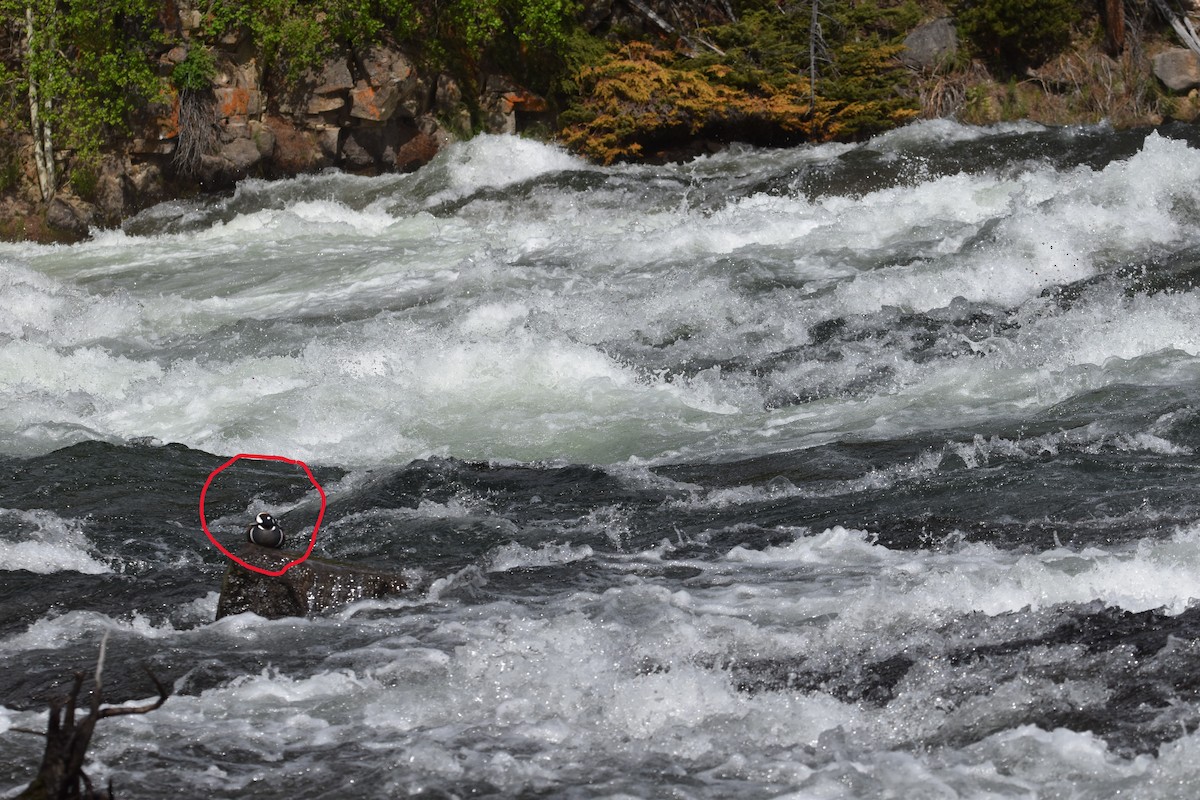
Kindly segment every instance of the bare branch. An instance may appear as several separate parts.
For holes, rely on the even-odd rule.
[[[169,696],[170,692],[157,676],[147,667],[142,665],[159,693],[158,699],[151,703],[140,706],[131,707],[125,706],[112,706],[100,709],[98,713],[100,718],[134,714],[146,714],[162,706]]]
[[[16,732],[29,734],[39,736],[44,738],[48,734],[44,731],[40,731],[19,727],[11,727],[9,730]]]

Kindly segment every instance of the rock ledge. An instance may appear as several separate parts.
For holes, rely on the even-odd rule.
[[[277,577],[264,575],[231,562],[225,573],[215,619],[248,611],[269,619],[320,614],[359,600],[385,598],[403,593],[408,587],[406,580],[397,574],[364,566],[315,557],[311,557]],[[304,554],[299,552],[268,549],[247,543],[237,554],[246,563],[268,570],[277,571]]]

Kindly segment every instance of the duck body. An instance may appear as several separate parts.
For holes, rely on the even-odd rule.
[[[282,548],[285,538],[282,529],[271,514],[263,512],[257,515],[255,523],[247,529],[247,540],[253,544],[270,548]]]

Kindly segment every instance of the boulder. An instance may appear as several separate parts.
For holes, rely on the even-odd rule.
[[[408,172],[415,170],[431,161],[439,151],[452,141],[452,135],[441,127],[432,115],[427,114],[417,119],[417,133],[396,150],[394,161],[394,167],[397,171]]]
[[[46,208],[45,217],[47,225],[76,238],[84,238],[89,234],[90,226],[94,218],[94,211],[90,206],[77,200],[57,196],[50,201]]]
[[[322,136],[310,130],[299,129],[290,121],[282,117],[270,116],[263,121],[274,135],[274,147],[272,161],[276,172],[287,175],[293,175],[316,171],[332,164],[332,159],[327,148],[322,146]]]
[[[254,88],[240,87],[214,88],[214,94],[216,98],[218,117],[229,119],[247,119],[262,113],[263,105],[260,91]]]
[[[309,99],[304,111],[310,115],[318,115],[337,110],[345,106],[346,102],[343,97],[316,94]]]
[[[270,158],[274,152],[275,146],[275,135],[273,130],[266,124],[253,119],[249,124],[250,135],[250,139],[254,144],[263,158]]]
[[[102,163],[95,190],[94,201],[103,222],[108,225],[118,225],[127,213],[126,182],[124,178],[127,171],[126,165],[111,157]]]
[[[320,73],[314,73],[306,77],[307,81],[313,85],[313,93],[319,95],[328,95],[347,91],[355,85],[348,64],[344,58],[332,58],[325,62]]]
[[[951,18],[943,17],[919,26],[905,38],[901,61],[907,66],[923,70],[934,70],[947,64],[954,59],[957,51],[957,33]]]
[[[257,144],[248,136],[244,138],[237,138],[222,147],[219,152],[220,156],[229,162],[230,170],[240,176],[245,176],[262,158],[262,154]]]
[[[359,64],[363,78],[355,83],[350,90],[351,116],[371,122],[383,122],[389,120],[398,108],[403,108],[409,116],[414,116],[423,110],[423,99],[428,92],[417,74],[413,63],[403,52],[386,46],[377,45],[368,49],[361,58]]]
[[[1154,74],[1171,90],[1177,92],[1186,92],[1194,88],[1200,87],[1200,56],[1188,49],[1177,48],[1168,50],[1153,57],[1152,62]]]
[[[363,120],[375,122],[382,122],[390,119],[401,99],[401,90],[399,85],[392,84],[376,87],[361,79],[351,91],[350,95],[352,104],[350,112],[351,116]]]
[[[270,619],[292,616],[306,616],[323,613],[362,599],[379,599],[401,595],[408,587],[407,581],[399,575],[369,567],[315,557],[311,557],[277,577],[265,575],[231,562],[225,573],[215,619],[248,611]],[[277,571],[304,554],[297,552],[276,550],[245,544],[237,556],[248,564],[271,571]]]

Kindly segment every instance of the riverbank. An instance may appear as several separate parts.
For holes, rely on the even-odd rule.
[[[416,170],[451,142],[483,132],[519,134],[556,141],[596,162],[673,160],[715,151],[734,141],[775,147],[835,140],[856,141],[916,119],[945,117],[980,125],[1021,119],[1052,125],[1109,123],[1120,129],[1197,117],[1200,58],[1179,46],[1176,34],[1149,4],[1109,4],[1107,11],[1060,1],[1060,17],[1026,29],[1044,37],[1033,42],[992,41],[986,21],[956,17],[953,3],[884,0],[838,5],[798,3],[767,7],[695,0],[589,0],[541,34],[545,45],[495,32],[471,54],[454,56],[446,42],[403,40],[392,29],[328,44],[298,70],[299,54],[286,60],[262,29],[249,24],[226,24],[188,0],[170,0],[154,21],[152,68],[163,89],[93,150],[62,145],[48,155],[57,177],[48,193],[28,119],[12,114],[1,130],[6,168],[0,171],[0,238],[75,241],[163,200],[229,190],[245,177],[280,178],[332,168],[358,174]],[[19,59],[6,66],[10,84],[22,74]]]

